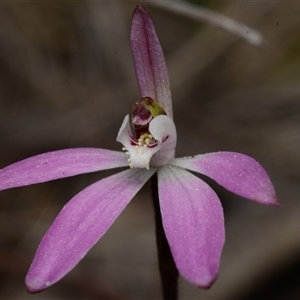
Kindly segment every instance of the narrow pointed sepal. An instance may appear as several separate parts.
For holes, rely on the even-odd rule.
[[[155,31],[153,23],[147,11],[142,6],[138,5],[133,14],[130,35],[131,47],[136,75],[141,97],[151,97],[163,108],[169,117],[173,118],[172,102],[168,72],[162,49]]]
[[[206,175],[228,190],[236,194],[262,204],[279,206],[280,205],[277,199],[274,188],[267,173],[261,165],[254,159],[246,155],[233,152],[216,152],[190,157],[179,158],[172,161],[172,164],[184,168]]]
[[[0,170],[0,190],[29,185],[72,176],[80,174],[98,171],[108,169],[127,166],[128,165],[126,155],[121,152],[103,149],[89,148],[76,148],[72,149],[67,149],[50,152],[34,156],[12,164]]]
[[[220,258],[225,239],[223,210],[220,202],[215,192],[202,180],[185,170],[174,166],[168,166],[161,168],[158,172],[158,181],[159,197],[164,230],[175,262],[180,274],[190,282],[202,288],[209,288],[215,280],[219,271]]]
[[[137,169],[135,170],[127,170],[99,181],[88,187],[82,191],[69,201],[61,211],[45,235],[39,246],[32,264],[25,280],[28,291],[32,293],[41,291],[52,285],[60,279],[67,273],[85,256],[87,252],[104,234],[130,201],[152,175],[156,171],[152,169],[148,171]]]

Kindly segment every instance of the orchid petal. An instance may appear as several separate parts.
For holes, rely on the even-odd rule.
[[[45,153],[25,159],[10,165],[0,170],[0,190],[8,189],[13,187],[26,186],[31,184],[40,183],[60,178],[63,178],[85,173],[114,168],[126,166],[128,165],[125,154],[121,152],[107,150],[103,149],[87,148],[75,148],[73,149],[67,149]]]
[[[161,166],[167,164],[170,160],[174,158],[175,154],[175,149],[177,140],[177,136],[175,124],[171,118],[165,115],[159,115],[152,120],[149,125],[149,131],[153,136],[160,144],[160,150],[154,154],[151,160],[151,165],[157,166]]]
[[[169,117],[173,118],[172,102],[169,79],[168,73],[162,49],[155,31],[153,23],[148,13],[140,4],[135,10],[133,14],[132,20],[130,37],[131,43],[131,47],[136,75],[141,97],[151,97],[163,108]]]
[[[93,245],[100,239],[131,200],[146,182],[154,173],[154,169],[148,171],[136,169],[137,170],[127,170],[99,181],[90,186],[78,194],[66,204],[49,229],[43,239],[38,249],[25,281],[29,292],[38,292],[50,286],[59,280],[75,266],[86,254]]]
[[[243,154],[232,152],[215,152],[206,154],[175,159],[171,164],[194,171],[205,175],[213,179],[219,184],[230,191],[244,197],[258,202],[263,204],[272,205],[279,205],[276,197],[274,188],[264,168],[256,161],[252,158]]]
[[[203,288],[208,288],[214,281],[218,273],[221,253],[225,238],[223,210],[216,194],[205,182],[183,169],[171,166],[161,168],[158,172],[158,183],[160,203],[164,230],[176,265],[181,275],[191,282]]]

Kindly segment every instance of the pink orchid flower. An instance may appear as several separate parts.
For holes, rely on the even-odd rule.
[[[241,196],[260,203],[270,205],[278,205],[273,186],[267,174],[260,164],[252,158],[239,153],[229,152],[218,152],[175,159],[176,129],[173,121],[172,104],[168,74],[162,50],[155,32],[153,24],[148,14],[142,7],[138,5],[133,14],[130,39],[135,68],[141,99],[134,105],[131,115],[126,116],[116,139],[123,144],[125,153],[103,149],[85,148],[68,149],[45,153],[20,161],[0,170],[0,190],[29,185],[86,173],[115,168],[131,166],[126,170],[92,184],[71,199],[63,208],[41,241],[26,278],[26,284],[29,292],[38,292],[54,284],[70,271],[105,233],[130,201],[148,180],[157,172],[158,178],[158,190],[163,226],[176,266],[182,276],[195,285],[206,288],[213,283],[218,273],[221,253],[225,238],[223,211],[221,204],[215,192],[205,182],[188,171],[189,170],[206,175],[228,190]]]

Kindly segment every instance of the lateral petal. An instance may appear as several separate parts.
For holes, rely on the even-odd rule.
[[[220,202],[216,194],[206,183],[189,172],[183,169],[172,166],[162,167],[158,172],[158,181],[160,204],[164,230],[177,267],[181,275],[194,284],[203,288],[209,288],[215,279],[218,273],[221,253],[225,238],[223,210]]]
[[[29,292],[34,293],[45,289],[55,283],[71,270],[86,254],[93,245],[99,240],[112,224],[129,202],[142,187],[149,178],[154,174],[155,170],[151,170],[147,171],[138,169],[131,170],[129,169],[99,181],[83,190],[67,203],[61,211],[43,238],[38,248],[32,264],[26,277],[25,282]]]
[[[155,31],[153,23],[148,13],[142,6],[138,5],[133,14],[130,35],[131,47],[136,75],[141,97],[151,97],[163,108],[169,117],[173,118],[172,102],[168,72],[162,49]]]
[[[194,171],[205,175],[216,181],[216,182],[230,191],[244,197],[258,202],[262,204],[271,205],[279,205],[276,196],[274,188],[267,173],[261,165],[254,159],[246,155],[233,152],[215,152],[191,157],[178,158],[171,162],[174,165]]]
[[[94,148],[75,148],[71,149],[67,149],[50,152],[34,156],[12,164],[0,170],[0,190],[40,183],[56,179],[68,177],[80,174],[98,171],[108,169],[127,166],[128,164],[125,154],[121,152]]]

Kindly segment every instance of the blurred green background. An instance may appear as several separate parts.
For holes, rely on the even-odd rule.
[[[220,197],[224,206],[227,238],[218,279],[209,291],[201,290],[180,279],[180,299],[300,299],[300,42],[300,2],[272,2],[192,1],[204,5],[211,4],[210,8],[258,30],[266,39],[265,47],[255,47],[228,32],[145,3],[152,17],[165,54],[170,75],[178,137],[177,157],[221,150],[242,152],[256,158],[267,170],[275,186],[282,208],[266,207],[233,195],[209,181]],[[132,1],[102,2],[16,2],[0,3],[0,168],[18,160],[47,151],[75,147],[95,147],[121,150],[122,145],[115,141],[118,130],[125,116],[139,97],[129,45],[129,30],[132,13],[137,3]],[[57,284],[40,294],[31,295],[27,294],[23,281],[41,238],[64,204],[84,187],[116,171],[105,171],[37,185],[0,192],[0,299],[160,299],[161,295],[156,255],[153,212],[148,184],[134,199],[111,228],[75,269]]]

